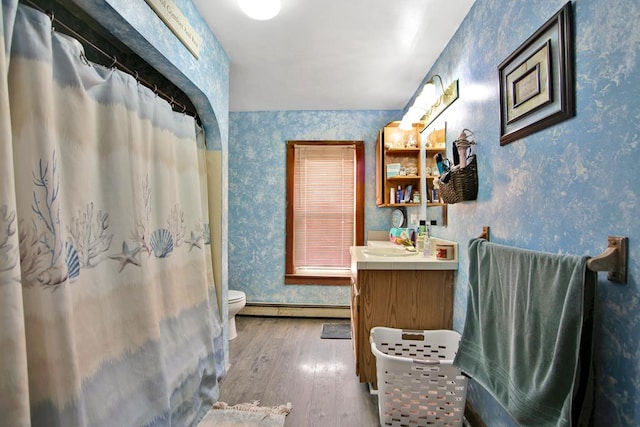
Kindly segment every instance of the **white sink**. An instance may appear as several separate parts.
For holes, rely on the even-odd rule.
[[[396,247],[368,247],[363,250],[363,254],[371,256],[396,257],[401,256],[411,256],[416,255],[417,251],[409,251],[402,247],[394,248]]]

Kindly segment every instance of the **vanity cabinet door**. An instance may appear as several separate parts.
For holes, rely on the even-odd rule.
[[[350,303],[351,317],[351,324],[352,344],[354,353],[355,365],[355,371],[356,375],[359,375],[359,346],[358,344],[360,335],[359,330],[360,325],[359,324],[359,302],[360,298],[359,291],[357,287],[357,284],[354,280],[351,287],[351,299]]]
[[[359,270],[355,296],[352,288],[352,306],[354,297],[357,301],[357,318],[352,318],[357,336],[353,337],[356,360],[357,372],[361,382],[370,382],[377,390],[376,367],[375,358],[370,349],[369,334],[373,327],[382,326],[400,329],[425,330],[436,329],[451,329],[453,309],[453,286],[454,270]]]

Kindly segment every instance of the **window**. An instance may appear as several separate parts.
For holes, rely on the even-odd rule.
[[[325,284],[329,285],[350,284],[350,246],[363,245],[364,241],[364,143],[360,141],[288,141],[287,148],[286,270],[285,284]]]

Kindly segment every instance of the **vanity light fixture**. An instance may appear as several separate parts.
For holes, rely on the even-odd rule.
[[[268,20],[273,18],[279,13],[281,6],[281,0],[238,0],[239,8],[248,16],[257,20]]]
[[[441,76],[435,73],[425,84],[421,92],[415,99],[413,105],[407,110],[398,127],[403,130],[411,130],[414,123],[423,122],[423,128],[427,126],[458,97],[458,81],[454,80],[445,90]],[[442,93],[439,97],[436,97],[437,90],[435,81],[436,77],[438,79]]]

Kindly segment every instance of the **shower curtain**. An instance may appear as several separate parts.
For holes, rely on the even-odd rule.
[[[193,425],[218,397],[218,381],[224,369],[221,323],[213,280],[208,219],[204,137],[191,117],[172,111],[171,107],[127,74],[87,62],[80,42],[53,31],[50,17],[13,0],[2,0],[0,79],[0,426],[160,426]]]

